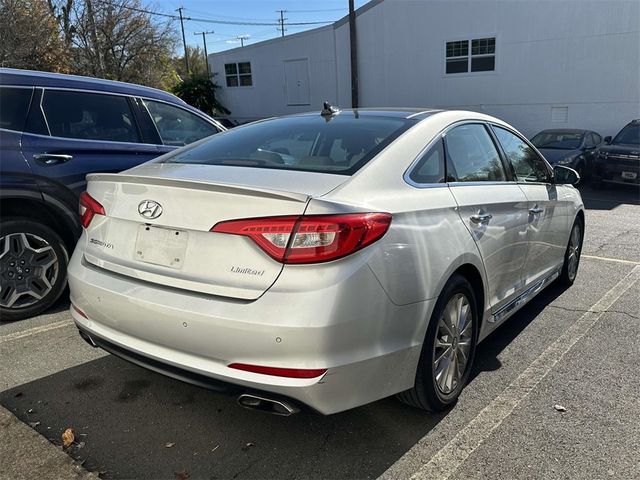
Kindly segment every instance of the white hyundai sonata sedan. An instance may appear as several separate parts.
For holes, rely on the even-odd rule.
[[[518,131],[496,118],[474,112],[395,109],[325,110],[319,112],[271,119],[243,126],[208,138],[120,174],[90,174],[87,190],[80,199],[83,234],[70,262],[71,313],[85,341],[145,367],[197,385],[234,393],[242,406],[287,415],[305,406],[328,415],[396,394],[406,403],[434,412],[454,404],[469,376],[477,344],[555,279],[569,286],[576,278],[584,230],[584,208],[579,192],[572,185],[580,180],[575,172],[563,166],[553,169]]]

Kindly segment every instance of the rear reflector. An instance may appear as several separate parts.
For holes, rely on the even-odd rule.
[[[389,213],[357,213],[356,214],[289,216],[246,219],[222,222],[215,225],[211,230],[213,232],[240,235],[249,237],[262,249],[275,260],[288,264],[306,264],[324,262],[341,258],[357,251],[380,239],[388,230],[392,217]]]
[[[88,319],[87,315],[80,309],[75,305],[72,303],[71,302],[71,306],[75,312],[79,314],[81,316],[87,319]]]
[[[82,192],[80,196],[80,207],[79,205],[80,220],[83,228],[87,228],[90,224],[93,218],[96,214],[105,215],[105,211],[101,204],[99,203],[92,197],[86,192]]]
[[[282,368],[270,367],[237,363],[229,364],[229,368],[231,368],[261,374],[281,377],[309,379],[319,377],[325,373],[328,369],[304,369]]]

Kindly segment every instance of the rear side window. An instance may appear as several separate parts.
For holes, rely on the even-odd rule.
[[[26,117],[28,112],[33,90],[29,88],[0,87],[0,128],[19,131],[23,130]]]
[[[437,144],[431,147],[421,158],[409,176],[411,180],[419,184],[436,183],[441,183],[445,182],[445,164],[444,149],[442,140],[438,140]]]
[[[164,161],[174,163],[187,163],[295,170],[352,175],[416,121],[403,118],[361,115],[354,116],[347,111],[331,118],[324,118],[320,114],[314,115],[279,118],[242,126],[212,137],[202,144],[175,153]]]
[[[140,139],[137,127],[127,98],[119,95],[86,93],[82,92],[45,90],[42,105],[52,136],[89,140],[94,140],[139,143]]]
[[[165,145],[178,146],[183,146],[219,132],[217,128],[202,119],[196,115],[185,110],[165,103],[147,100],[143,100],[144,104],[149,112],[162,140]]]
[[[517,181],[522,182],[536,182],[545,183],[550,181],[551,175],[549,169],[544,161],[535,152],[532,148],[516,135],[500,127],[493,127],[496,135],[500,143],[507,158],[512,165],[514,169]]]
[[[506,176],[502,162],[494,144],[485,127],[480,124],[467,124],[452,128],[445,135],[446,148],[449,169],[448,176],[453,178],[449,181],[467,182],[490,181],[506,181]]]

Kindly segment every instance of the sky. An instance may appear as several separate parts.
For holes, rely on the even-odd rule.
[[[285,35],[299,32],[324,25],[337,20],[348,14],[348,0],[165,0],[149,4],[155,11],[168,14],[177,14],[176,9],[184,7],[183,16],[193,18],[233,22],[276,23],[280,15],[279,10],[285,10]],[[215,33],[206,35],[208,53],[240,47],[238,36],[249,36],[244,41],[245,45],[280,36],[277,25],[232,25],[192,20],[184,22],[186,42],[190,45],[202,47],[202,35],[196,35],[197,32],[212,31]],[[295,22],[328,22],[315,25],[286,25]],[[355,0],[356,9],[365,4],[369,0]],[[179,30],[179,20],[175,25]]]

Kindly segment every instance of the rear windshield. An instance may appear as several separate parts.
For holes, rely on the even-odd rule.
[[[223,165],[260,168],[270,168],[350,175],[354,173],[415,122],[404,118],[354,115],[349,112],[326,118],[319,115],[280,118],[243,126],[211,137],[203,143],[177,151],[172,155],[163,159],[164,163],[177,163]]]

